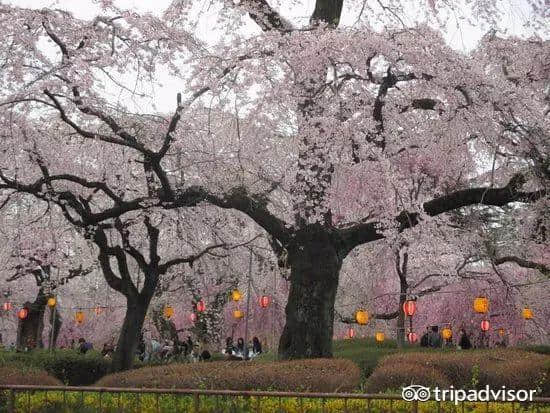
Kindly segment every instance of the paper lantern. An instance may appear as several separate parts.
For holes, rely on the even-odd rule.
[[[417,342],[418,338],[417,334],[413,332],[409,332],[407,336],[408,341],[412,344]]]
[[[56,298],[54,297],[49,297],[47,301],[47,306],[51,308],[55,307],[57,303]]]
[[[416,301],[412,300],[406,300],[403,304],[403,310],[406,316],[412,317],[414,314],[416,310]]]
[[[163,312],[163,314],[166,319],[170,319],[174,314],[174,310],[173,307],[169,306],[165,306]]]
[[[100,316],[103,310],[102,307],[98,306],[97,305],[94,309],[95,314],[99,316],[99,314]]]
[[[487,320],[483,320],[480,326],[482,331],[485,332],[489,330],[490,326],[490,322]]]
[[[355,332],[353,328],[349,328],[347,331],[347,337],[351,339],[352,338],[355,336]]]
[[[367,324],[369,320],[369,316],[368,312],[362,309],[358,310],[357,310],[355,314],[355,319],[357,323],[361,325],[365,325]]]
[[[269,296],[265,295],[262,295],[260,299],[260,306],[263,308],[267,308],[269,306],[270,300]]]
[[[442,338],[446,340],[450,340],[452,337],[452,332],[451,328],[447,327],[445,327],[444,329],[443,327],[441,334],[442,334]]]
[[[203,300],[201,300],[197,302],[196,307],[197,311],[200,312],[204,312],[206,308],[205,304]]]
[[[504,337],[506,333],[506,330],[503,328],[499,328],[498,330],[498,334],[500,337]]]
[[[489,306],[489,300],[485,297],[478,297],[474,299],[473,308],[476,313],[485,314],[488,312]]]
[[[522,311],[522,316],[525,320],[529,320],[533,319],[533,313],[531,309],[526,307]]]
[[[28,315],[28,310],[27,308],[23,308],[18,311],[18,315],[17,313],[19,319],[22,320],[26,319]]]
[[[5,311],[10,311],[12,309],[12,305],[11,302],[5,302],[4,304],[3,302],[2,309]]]
[[[376,342],[383,342],[385,339],[385,334],[382,332],[376,332],[375,337]]]
[[[194,321],[195,323],[197,319],[197,315],[195,313],[191,313],[189,316],[189,320],[194,323]]]
[[[83,323],[85,317],[84,312],[80,311],[77,311],[75,314],[75,321],[79,324]]]
[[[244,317],[244,312],[239,309],[233,311],[233,317],[236,319],[240,319]]]
[[[242,299],[242,293],[237,289],[236,289],[232,291],[231,296],[232,300],[236,302]]]

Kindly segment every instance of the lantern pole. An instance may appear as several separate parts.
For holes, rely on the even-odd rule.
[[[248,274],[247,297],[246,311],[245,320],[245,326],[244,349],[244,358],[248,360],[248,322],[249,318],[250,300],[251,275],[252,267],[252,249],[250,249],[249,268]]]
[[[53,351],[55,326],[56,318],[56,314],[57,302],[56,304],[51,310],[51,315],[52,319],[50,336],[50,340],[49,347],[50,351]]]

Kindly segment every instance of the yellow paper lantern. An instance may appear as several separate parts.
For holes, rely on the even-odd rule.
[[[55,297],[49,297],[47,301],[47,306],[51,308],[55,307],[57,302]]]
[[[446,340],[450,340],[452,337],[452,332],[451,328],[447,327],[445,327],[444,329],[443,327],[441,334],[442,334],[442,338]]]
[[[376,342],[383,342],[385,339],[385,334],[382,332],[376,332],[375,337]]]
[[[474,299],[473,308],[476,313],[485,314],[488,312],[489,308],[489,300],[485,297],[478,297]]]
[[[83,323],[85,317],[83,312],[81,311],[77,311],[75,314],[75,321],[79,324]]]
[[[236,302],[240,301],[242,297],[242,293],[237,289],[236,289],[232,291],[231,296],[232,300]]]
[[[498,334],[500,337],[504,337],[506,333],[506,330],[503,328],[499,328],[498,330]]]
[[[533,313],[531,309],[526,307],[522,311],[522,316],[525,320],[529,320],[533,319]]]
[[[166,319],[170,319],[174,314],[174,310],[173,307],[169,306],[165,306],[163,312],[163,314]]]
[[[244,312],[239,309],[233,311],[233,315],[235,319],[240,319],[244,317]]]
[[[358,310],[357,310],[355,314],[355,319],[358,324],[363,325],[367,324],[369,320],[369,317],[368,312],[362,309]]]

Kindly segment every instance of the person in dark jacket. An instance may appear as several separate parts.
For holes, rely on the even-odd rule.
[[[252,342],[252,350],[254,355],[258,355],[262,353],[262,347],[261,343],[258,338],[258,337],[254,336]]]
[[[236,352],[244,356],[245,351],[245,347],[244,340],[242,337],[238,339],[237,343]]]
[[[465,349],[465,350],[473,348],[470,340],[469,337],[464,329],[461,329],[460,332],[461,335],[458,344],[461,349]]]
[[[440,348],[442,345],[442,338],[439,332],[439,330],[438,326],[432,326],[431,328],[431,332],[429,335],[429,341],[430,347],[435,348]]]
[[[429,335],[430,331],[429,327],[426,327],[426,331],[422,336],[420,342],[420,346],[425,347],[429,347]]]

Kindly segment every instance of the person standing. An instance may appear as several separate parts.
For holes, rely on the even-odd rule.
[[[420,342],[420,346],[423,347],[429,347],[430,343],[429,342],[430,328],[428,327],[426,327],[426,331],[425,332],[422,336]]]
[[[435,348],[441,348],[442,344],[442,339],[439,333],[439,329],[438,326],[432,326],[430,335],[429,336],[429,343],[430,347]]]
[[[262,353],[262,347],[261,343],[258,338],[258,337],[254,336],[252,342],[252,351],[254,356],[256,356]]]
[[[464,329],[461,329],[460,332],[461,335],[458,343],[459,349],[465,349],[463,350],[471,349],[472,345],[468,335]]]

